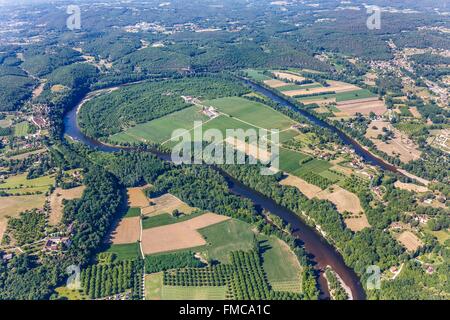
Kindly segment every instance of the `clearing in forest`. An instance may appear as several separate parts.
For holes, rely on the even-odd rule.
[[[128,202],[130,207],[145,207],[149,206],[149,200],[145,194],[144,190],[148,187],[146,186],[142,187],[127,188],[128,199]]]
[[[395,187],[399,189],[421,193],[427,192],[430,190],[426,187],[411,183],[404,183],[400,181],[396,181],[394,184]]]
[[[49,217],[49,225],[56,225],[61,222],[64,207],[63,204],[63,200],[71,200],[81,198],[83,192],[86,186],[81,186],[69,189],[56,188],[49,198],[51,211]]]
[[[397,239],[408,251],[412,252],[416,250],[423,245],[423,244],[419,238],[410,231],[403,231],[397,238]]]
[[[287,72],[275,71],[272,72],[276,78],[284,80],[285,79],[291,81],[296,81],[301,82],[305,80],[305,78],[301,76],[291,73]]]

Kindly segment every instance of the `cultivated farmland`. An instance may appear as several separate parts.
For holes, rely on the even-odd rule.
[[[419,238],[411,232],[409,231],[403,231],[397,238],[397,239],[407,250],[411,252],[416,250],[423,245]]]
[[[139,240],[141,228],[140,223],[140,217],[127,217],[120,220],[117,226],[111,235],[111,240],[113,244],[127,244],[134,243]]]
[[[218,215],[211,213],[207,213],[198,217],[182,222],[143,230],[142,239],[142,247],[144,254],[151,254],[190,248],[205,245],[206,241],[197,230],[222,221],[229,219],[228,217]]]
[[[196,209],[191,207],[176,197],[171,194],[167,193],[158,197],[149,199],[152,204],[153,205],[142,208],[142,214],[149,215],[153,216],[165,213],[172,213],[175,209],[182,213],[187,214],[191,213]]]

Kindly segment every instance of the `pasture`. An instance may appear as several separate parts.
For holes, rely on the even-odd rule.
[[[18,137],[22,137],[28,134],[29,130],[29,123],[26,121],[22,121],[24,122],[17,123],[14,127],[14,136]]]
[[[274,291],[283,291],[300,293],[302,291],[301,282],[301,275],[302,269],[296,255],[291,250],[287,244],[275,237],[269,237],[263,236],[260,242],[260,246],[262,251],[263,268],[266,273],[269,282]]]
[[[280,169],[284,171],[289,173],[293,173],[300,168],[300,161],[307,159],[309,156],[305,154],[287,149],[283,148],[280,148],[280,160],[279,158]]]
[[[275,77],[279,79],[286,80],[294,82],[294,81],[298,81],[300,82],[305,80],[305,78],[299,75],[292,72],[287,71],[273,71],[272,73]]]
[[[81,290],[69,289],[69,288],[65,286],[61,286],[61,287],[54,288],[58,296],[58,298],[61,298],[69,300],[90,300],[89,296],[88,296],[80,289]]]
[[[268,80],[272,79],[270,77],[263,74],[263,71],[256,70],[252,69],[246,69],[244,71],[248,77],[256,81],[261,81]]]
[[[221,112],[229,115],[239,120],[244,121],[256,127],[261,127],[267,129],[286,129],[292,126],[295,122],[286,116],[271,108],[261,103],[238,97],[228,97],[205,101],[204,104],[209,106],[213,106]]]
[[[207,243],[204,249],[207,250],[207,254],[209,259],[217,260],[223,263],[229,263],[229,254],[233,251],[241,250],[246,251],[253,249],[254,233],[251,229],[251,225],[235,219],[231,219],[217,224],[198,230]]]
[[[406,163],[412,160],[420,159],[421,155],[421,152],[415,142],[414,142],[399,130],[395,128],[388,122],[381,120],[373,120],[369,125],[369,127],[365,135],[365,137],[371,140],[379,150],[384,152],[392,156],[398,156],[401,161]],[[386,142],[378,139],[378,135],[383,134],[383,128],[387,128],[389,130],[393,132],[393,138]]]
[[[7,217],[17,217],[21,212],[37,208],[42,208],[45,202],[45,195],[27,195],[25,196],[15,196],[1,197],[0,206],[0,242],[3,237],[4,232],[6,231],[7,225]]]
[[[16,195],[21,195],[27,193],[42,192],[44,193],[48,191],[50,187],[54,184],[54,175],[49,175],[40,177],[33,179],[27,179],[27,173],[22,174],[14,175],[7,178],[7,179],[0,183],[0,191],[2,190],[8,193]]]
[[[326,94],[334,94],[359,90],[360,88],[354,85],[343,82],[329,80],[327,81],[328,85],[327,87],[303,88],[296,90],[285,91],[282,93],[290,97],[303,98],[302,96]]]
[[[125,218],[135,217],[140,216],[141,212],[141,209],[139,208],[133,207],[129,207],[124,217]]]
[[[336,185],[331,186],[332,191],[328,190],[321,192],[316,196],[320,199],[328,200],[335,204],[337,209],[340,213],[349,212],[353,214],[358,214],[363,212],[363,209],[361,205],[358,197],[354,194],[345,189],[342,188]]]
[[[356,216],[346,217],[345,216],[344,221],[347,227],[348,228],[354,232],[357,232],[362,230],[365,228],[370,227],[370,225],[365,214],[360,214]]]
[[[280,181],[281,186],[282,185],[295,187],[303,194],[309,199],[313,198],[314,197],[319,193],[323,190],[322,189],[315,185],[311,184],[296,176],[288,174],[286,178]]]
[[[185,129],[189,130],[193,128],[194,124],[194,121],[205,121],[209,118],[201,113],[201,107],[197,106],[192,106],[170,114],[163,117],[145,123],[139,124],[126,130],[125,131],[111,136],[111,140],[119,142],[134,142],[141,141],[157,143],[161,143],[171,138],[172,132],[177,129]]]
[[[201,286],[197,287],[173,286],[169,286],[163,285],[161,292],[161,296],[163,300],[225,300],[226,296],[227,288],[226,286]]]
[[[14,119],[14,117],[10,115],[7,115],[5,118],[0,120],[0,128],[9,128],[12,124],[12,119]]]
[[[136,241],[135,243],[125,244],[114,244],[110,245],[106,251],[107,252],[115,254],[117,260],[128,260],[139,259],[141,256],[140,247],[139,245]]]
[[[289,84],[285,82],[275,79],[271,79],[269,80],[264,80],[263,83],[272,88],[278,88],[283,87]]]

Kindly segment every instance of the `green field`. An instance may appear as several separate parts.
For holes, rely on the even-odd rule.
[[[124,217],[125,218],[131,217],[135,217],[140,216],[141,212],[141,209],[139,208],[131,207],[131,209],[130,207]]]
[[[280,130],[288,128],[294,124],[295,122],[286,116],[263,104],[238,97],[228,97],[205,101],[205,105],[210,105],[222,112],[236,118],[249,123],[257,127],[261,127],[267,129],[280,129]]]
[[[297,90],[305,89],[322,87],[323,86],[317,83],[309,83],[311,84],[306,84],[302,85],[292,84],[280,87],[277,87],[276,89],[282,92],[286,91]]]
[[[226,286],[203,286],[199,287],[177,286],[173,286],[163,285],[163,272],[151,274],[146,276],[145,281],[145,299],[148,300],[225,300],[227,288]]]
[[[246,69],[244,71],[248,77],[256,81],[259,81],[270,80],[271,78],[263,74],[262,71],[260,71],[252,69]]]
[[[425,232],[437,238],[438,242],[443,245],[444,245],[447,240],[450,239],[450,232],[446,230],[435,231],[431,231],[428,227],[426,229],[425,227]]]
[[[227,288],[226,286],[207,286],[195,287],[173,286],[163,286],[161,292],[162,300],[225,300],[226,296]]]
[[[251,229],[251,225],[241,221],[233,219],[231,219],[217,224],[198,230],[207,241],[207,245],[203,247],[207,250],[208,259],[211,259],[226,263],[229,262],[229,256],[230,252],[240,250],[248,250],[253,249],[254,233]]]
[[[159,214],[155,216],[151,216],[145,217],[142,221],[142,225],[143,229],[147,229],[165,225],[186,221],[199,216],[203,214],[203,212],[196,212],[198,213],[193,213],[189,215],[184,215],[178,218],[176,218],[170,214],[168,213]]]
[[[138,243],[132,243],[130,244],[112,244],[106,251],[106,252],[113,253],[116,255],[116,259],[119,260],[125,260],[138,259],[141,257],[140,248]]]
[[[28,122],[24,121],[19,123],[14,126],[14,134],[16,137],[20,137],[24,136],[28,134],[29,126]]]
[[[370,91],[365,89],[360,89],[362,90],[356,90],[347,92],[337,93],[336,96],[336,101],[339,102],[353,100],[358,99],[362,99],[371,97],[375,97],[376,95],[371,92]]]
[[[298,101],[301,102],[309,102],[313,100],[331,99],[336,97],[336,94],[332,93],[328,94],[323,94],[314,96],[310,96],[297,98]]]
[[[263,236],[265,237],[260,237],[260,247],[262,251],[263,268],[266,273],[267,279],[275,291],[301,292],[301,273],[302,269],[297,258],[287,245],[277,238]]]
[[[300,161],[305,159],[309,157],[308,155],[298,152],[289,150],[284,148],[280,148],[280,157],[279,161],[280,169],[286,172],[292,173],[300,168]]]
[[[287,141],[301,134],[296,130],[294,129],[289,129],[291,130],[282,131],[280,132],[279,137],[279,142],[282,143]]]
[[[325,170],[321,172],[320,171],[319,175],[330,180],[330,181],[339,182],[345,179],[346,178],[334,172],[329,170]]]
[[[50,187],[54,184],[54,175],[49,175],[40,177],[33,179],[27,179],[27,173],[12,176],[7,179],[2,183],[0,183],[0,190],[4,190],[8,192],[8,193],[20,195],[21,194],[39,192],[44,192],[48,191]]]
[[[200,107],[196,106],[192,106],[185,109],[170,114],[161,118],[137,125],[122,132],[111,136],[111,140],[119,142],[136,142],[142,139],[156,143],[160,143],[171,138],[172,132],[177,129],[186,129],[190,130],[194,125],[194,121],[206,121],[208,118],[204,115],[200,113]]]
[[[58,297],[58,299],[71,300],[90,300],[90,298],[85,294],[84,294],[83,290],[73,290],[66,287],[58,287],[54,289],[57,293]]]

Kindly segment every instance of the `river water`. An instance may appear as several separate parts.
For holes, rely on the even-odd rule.
[[[257,208],[264,209],[280,217],[288,223],[290,223],[295,231],[294,235],[305,244],[304,246],[314,264],[314,268],[319,272],[319,287],[321,290],[321,299],[329,299],[328,287],[323,276],[323,271],[326,266],[331,266],[350,289],[354,300],[360,300],[365,299],[365,294],[358,277],[353,270],[346,266],[342,257],[316,230],[308,225],[297,215],[291,211],[277,204],[271,199],[266,197],[229,176],[225,173],[220,171],[229,183],[231,192],[251,200]],[[376,158],[336,128],[317,118],[297,108],[290,102],[281,98],[264,88],[248,81],[244,81],[254,90],[283,105],[287,106],[303,115],[317,125],[328,128],[339,135],[345,143],[351,145],[359,155],[367,161],[384,169],[391,170],[390,166]],[[67,112],[64,118],[64,133],[73,139],[98,150],[105,152],[117,152],[125,148],[106,145],[97,140],[91,138],[82,133],[77,123],[77,108],[96,93],[92,92],[85,97],[79,104]],[[170,160],[169,156],[158,152],[156,155],[165,160]]]

